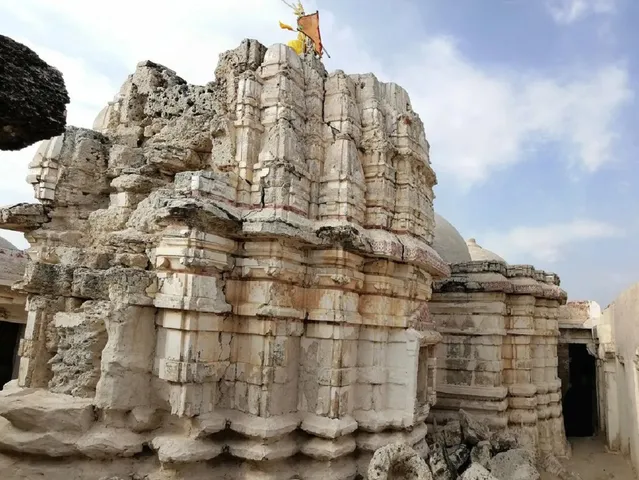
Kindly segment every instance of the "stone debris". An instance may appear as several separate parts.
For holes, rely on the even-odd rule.
[[[494,476],[483,466],[477,463],[472,463],[463,473],[460,478],[460,480],[499,480]]]
[[[451,447],[456,446],[461,444],[463,440],[461,423],[458,421],[450,421],[442,428],[441,433],[444,443],[446,447]]]
[[[517,448],[519,446],[518,441],[516,435],[512,432],[508,430],[499,430],[492,433],[490,437],[490,443],[493,450],[498,453]]]
[[[471,462],[478,464],[486,468],[492,456],[492,447],[490,442],[485,440],[479,442],[474,446],[473,446],[470,454]]]
[[[375,453],[368,467],[367,476],[368,480],[432,480],[433,476],[429,468],[423,459],[411,448],[404,444],[391,444],[380,448]]]
[[[462,409],[459,412],[460,420],[460,424],[464,439],[464,441],[470,445],[476,445],[480,442],[489,440],[490,436],[489,427],[483,422],[472,416]]]
[[[523,449],[514,449],[506,452],[498,453],[489,461],[488,468],[492,474],[499,480],[540,480],[540,474],[536,467],[533,455],[530,451]]]
[[[62,134],[66,124],[66,106],[70,101],[62,75],[59,71],[42,60],[34,51],[4,35],[0,35],[0,86],[0,150],[19,150],[40,141]]]
[[[451,420],[448,424],[441,426],[435,425],[426,437],[430,443],[422,456],[433,480],[539,480],[540,474],[537,465],[535,453],[527,449],[518,448],[511,431],[503,430],[493,432],[485,425],[484,421],[460,409],[459,420]],[[391,472],[396,464],[399,469],[404,459],[420,455],[407,445],[396,444],[379,448],[374,457],[375,463],[371,462],[369,469],[369,478],[388,478],[386,477],[371,477],[371,472]],[[546,454],[538,463],[538,467],[564,480],[579,480],[578,476],[567,471],[552,454]],[[448,446],[445,441],[452,438],[458,438],[458,444]],[[450,434],[461,430],[469,433],[463,436]],[[387,477],[390,478],[415,478],[410,476]],[[487,439],[495,439],[494,444]]]

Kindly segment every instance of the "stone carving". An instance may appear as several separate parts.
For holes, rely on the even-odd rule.
[[[404,443],[421,452],[425,447],[426,419],[435,400],[435,346],[440,340],[427,309],[433,283],[451,272],[432,247],[434,175],[423,127],[404,90],[368,75],[327,74],[318,58],[297,55],[283,44],[267,48],[249,39],[236,49],[221,55],[215,82],[202,86],[189,85],[170,69],[150,62],[141,62],[114,99],[97,117],[93,130],[72,128],[41,146],[30,166],[28,178],[42,207],[8,207],[1,214],[14,229],[27,231],[30,260],[19,288],[28,294],[28,324],[21,348],[19,387],[0,394],[1,449],[7,452],[112,459],[135,456],[147,445],[155,454],[141,463],[156,462],[164,471],[188,471],[191,478],[313,478],[350,479],[365,474],[374,450],[390,443]],[[64,421],[69,412],[88,408],[94,413],[79,428]],[[12,412],[40,402],[47,408],[29,407],[31,422],[22,424]]]
[[[63,133],[66,123],[66,109],[69,99],[62,75],[59,71],[42,60],[34,51],[4,35],[0,35],[0,57],[2,61],[2,68],[0,72],[0,132],[0,150],[18,150],[40,141]]]

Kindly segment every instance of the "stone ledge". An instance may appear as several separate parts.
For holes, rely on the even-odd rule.
[[[75,443],[81,435],[78,433],[64,433],[52,431],[48,432],[30,432],[21,430],[15,427],[7,419],[0,419],[0,450],[51,457],[59,457],[72,456],[77,454],[78,450]]]
[[[17,428],[22,430],[40,432],[52,431],[57,432],[86,432],[94,421],[93,400],[54,393],[39,389],[22,389],[10,391],[6,394],[0,394],[0,415],[9,421]]]
[[[22,203],[0,208],[0,227],[6,230],[26,232],[40,228],[45,223],[50,221],[42,204],[37,204]]]
[[[183,463],[196,462],[210,460],[221,454],[223,450],[222,445],[209,440],[201,440],[185,437],[181,435],[162,435],[154,438],[151,442],[152,448],[157,451],[160,462],[165,463]]]
[[[114,456],[129,457],[142,452],[146,438],[127,429],[96,426],[77,440],[76,445],[79,451],[87,457],[96,459],[114,457]]]

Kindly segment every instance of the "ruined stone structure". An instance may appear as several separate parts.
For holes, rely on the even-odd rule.
[[[433,421],[441,425],[451,418],[456,418],[459,407],[483,418],[494,428],[508,428],[516,433],[522,444],[541,454],[552,454],[562,457],[569,456],[569,451],[564,432],[561,398],[561,383],[557,374],[558,357],[557,352],[559,307],[566,302],[566,293],[560,289],[558,276],[526,265],[509,265],[499,256],[482,248],[472,238],[466,243],[455,229],[444,219],[437,216],[434,247],[451,266],[452,276],[434,282],[430,310],[437,329],[444,336],[436,354],[438,363],[437,403],[432,413]]]
[[[435,346],[440,339],[427,311],[433,282],[449,276],[450,268],[433,249],[433,187],[436,181],[422,124],[403,88],[380,82],[372,75],[327,74],[318,59],[298,56],[283,44],[268,48],[249,40],[221,56],[214,84],[191,86],[169,69],[147,61],[140,64],[112,103],[99,114],[92,131],[69,127],[64,134],[41,145],[27,177],[41,205],[19,205],[2,210],[3,227],[27,232],[30,259],[20,289],[28,294],[28,325],[20,349],[19,382],[0,396],[0,449],[7,453],[86,459],[138,457],[137,470],[179,470],[190,478],[350,479],[365,474],[372,454],[380,446],[399,441],[423,450],[427,416],[435,400]],[[522,385],[522,410],[537,418],[535,395],[547,395],[532,386],[547,370],[513,363],[508,383]],[[532,317],[548,318],[538,291],[522,291],[526,308],[540,307],[512,328],[526,329],[526,349],[533,342]],[[514,269],[512,284],[531,276]],[[536,282],[557,288],[531,270]],[[123,469],[115,460],[107,468]]]

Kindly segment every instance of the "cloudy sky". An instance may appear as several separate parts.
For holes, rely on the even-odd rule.
[[[558,273],[571,299],[593,299],[605,306],[624,288],[639,279],[639,258],[635,241],[639,228],[639,191],[632,182],[639,177],[638,146],[635,140],[639,119],[635,89],[639,74],[638,33],[632,33],[639,17],[639,1],[630,0],[317,0],[305,2],[307,10],[320,9],[324,41],[331,56],[326,67],[354,73],[373,72],[382,80],[397,82],[407,89],[426,126],[434,166],[439,178],[435,208],[465,236],[502,255],[511,263],[528,263]],[[268,45],[292,39],[290,33],[278,29],[277,20],[293,21],[290,10],[279,0],[111,0],[107,2],[71,0],[8,0],[0,3],[0,32],[26,44],[63,72],[71,98],[67,122],[89,128],[98,111],[111,99],[138,61],[149,59],[170,67],[192,84],[211,81],[218,55],[250,36]],[[23,179],[37,145],[19,152],[1,153],[3,174],[0,179],[0,205],[32,200],[32,191]],[[27,244],[19,233],[0,232],[22,248]]]

